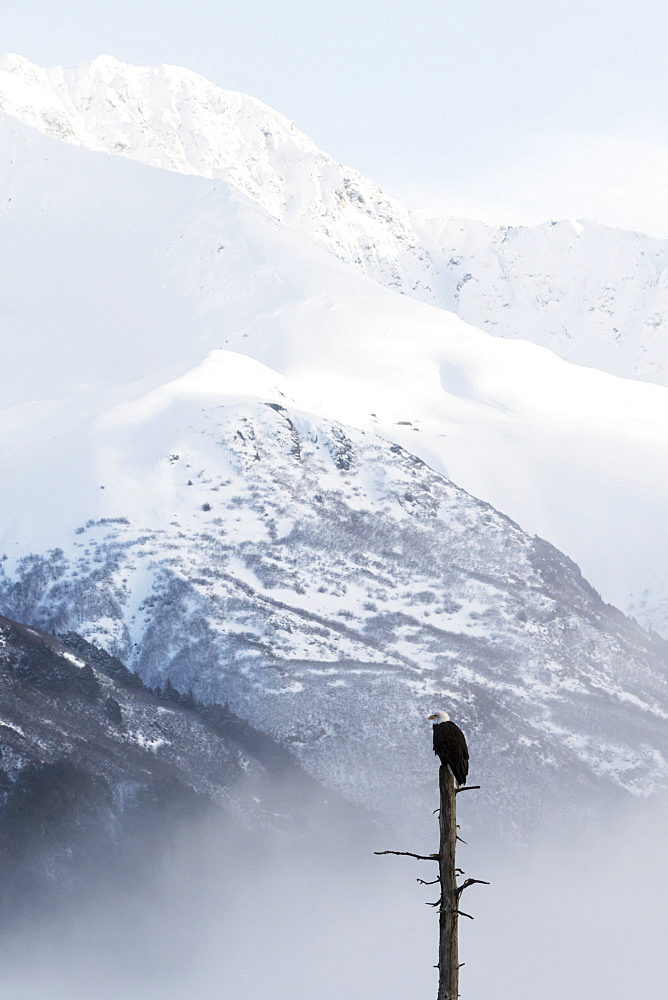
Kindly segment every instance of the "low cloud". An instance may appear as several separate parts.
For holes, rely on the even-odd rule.
[[[146,877],[121,879],[115,889],[89,893],[74,906],[6,935],[0,951],[0,994],[18,1000],[158,1000],[256,1000],[269,994],[273,1000],[399,1000],[436,995],[437,914],[426,903],[435,899],[436,886],[419,887],[414,879],[435,877],[433,866],[407,858],[375,857],[372,849],[426,847],[430,845],[387,844],[387,833],[351,839],[343,828],[309,844],[281,846],[272,832],[248,835],[220,831],[214,816],[174,832],[166,847],[147,850]],[[576,834],[556,829],[551,840],[525,848],[502,846],[494,835],[477,833],[460,850],[459,861],[470,875],[493,883],[467,889],[465,909],[477,919],[461,921],[462,1000],[560,1000],[566,995],[589,1000],[663,1000],[665,989],[664,937],[668,910],[665,895],[665,803],[632,803],[626,814]]]

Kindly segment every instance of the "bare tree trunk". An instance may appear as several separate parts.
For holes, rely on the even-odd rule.
[[[479,785],[462,786],[455,788],[454,778],[447,765],[439,768],[439,783],[440,799],[439,822],[440,844],[438,853],[425,855],[412,852],[390,850],[373,852],[378,855],[392,854],[411,857],[419,860],[439,862],[439,879],[427,881],[418,878],[418,882],[424,885],[432,885],[438,881],[441,889],[439,900],[428,905],[439,908],[439,983],[437,1000],[458,1000],[459,993],[458,919],[459,915],[474,919],[471,915],[458,909],[462,892],[474,884],[491,884],[487,881],[468,877],[458,886],[456,879],[458,874],[464,874],[456,865],[455,857],[457,840],[456,799],[458,793],[478,789]]]
[[[456,869],[455,858],[457,835],[456,812],[456,793],[452,774],[447,766],[441,766],[439,772],[440,805],[439,822],[440,838],[439,861],[439,875],[441,890],[439,914],[439,958],[438,963],[439,977],[438,1000],[457,1000],[459,993],[458,922],[459,894],[456,879]]]

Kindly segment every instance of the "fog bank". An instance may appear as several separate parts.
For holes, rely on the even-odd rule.
[[[400,1000],[436,997],[437,914],[426,902],[436,899],[436,886],[417,886],[415,877],[434,878],[436,866],[408,858],[374,857],[373,849],[432,850],[435,845],[388,842],[388,833],[359,833],[357,843],[343,827],[297,846],[279,845],[274,834],[222,833],[213,815],[175,830],[167,842],[148,854],[143,878],[120,879],[115,889],[94,890],[48,919],[33,920],[31,927],[7,929],[1,951],[0,993],[14,1000],[255,1000],[270,994],[273,1000]],[[476,921],[461,919],[462,1000],[561,1000],[565,996],[590,1000],[664,1000],[667,984],[663,951],[667,922],[665,841],[666,803],[631,802],[625,813],[580,833],[576,842],[562,843],[557,829],[549,841],[523,848],[504,846],[490,834],[460,847],[459,862],[470,876],[489,880],[493,884],[469,888],[461,905]],[[462,835],[466,836],[466,805],[461,806]]]

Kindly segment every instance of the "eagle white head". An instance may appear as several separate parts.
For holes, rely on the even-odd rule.
[[[429,716],[428,719],[436,724],[444,723],[450,721],[450,718],[448,714],[442,711],[437,711],[437,712]]]

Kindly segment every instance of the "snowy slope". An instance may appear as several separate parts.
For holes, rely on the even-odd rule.
[[[592,222],[551,222],[535,227],[491,227],[469,220],[431,220],[416,225],[424,245],[429,249],[440,278],[434,286],[440,304],[495,336],[528,339],[575,363],[604,370],[620,376],[638,378],[664,386],[668,384],[668,242],[633,232],[612,229]]]
[[[660,529],[668,495],[668,399],[664,388],[618,379],[565,363],[536,346],[489,337],[451,315],[385,289],[278,224],[228,184],[162,171],[62,144],[4,116],[0,122],[6,157],[0,161],[0,184],[5,205],[0,279],[5,368],[0,446],[4,468],[17,470],[0,498],[4,529],[2,548],[11,553],[58,545],[59,511],[43,518],[40,481],[68,469],[63,496],[55,496],[70,531],[81,483],[94,469],[103,483],[107,454],[94,454],[89,441],[66,436],[84,412],[91,418],[115,402],[130,399],[202,365],[210,352],[222,348],[255,358],[274,372],[247,379],[250,395],[263,394],[265,381],[290,379],[284,389],[302,408],[381,432],[573,557],[605,598],[657,628],[665,628],[668,540]],[[23,457],[32,440],[57,434],[69,443],[46,457],[44,467],[26,466]],[[222,394],[238,375],[224,379],[225,365],[217,364],[214,385]],[[25,482],[35,483],[26,505]]]
[[[335,162],[285,118],[252,97],[222,90],[194,73],[173,66],[132,67],[105,55],[75,69],[41,68],[16,55],[0,59],[0,109],[48,135],[71,143],[187,174],[225,180],[279,221],[388,287],[458,313],[462,318],[496,336],[529,339],[572,361],[623,376],[668,385],[668,347],[663,329],[668,313],[668,243],[640,234],[611,229],[589,222],[548,223],[535,227],[492,227],[470,220],[433,220],[410,215],[405,207],[356,171]]]

